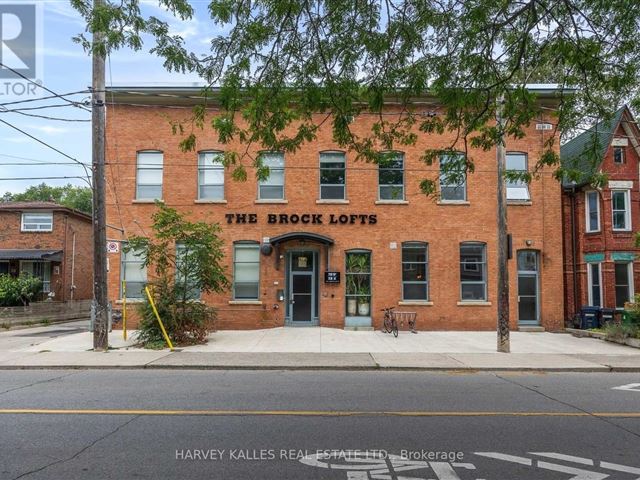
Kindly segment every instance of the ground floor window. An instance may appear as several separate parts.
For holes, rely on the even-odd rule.
[[[633,264],[629,262],[627,263],[615,263],[615,286],[616,308],[624,308],[624,303],[632,300],[633,294]]]
[[[9,274],[9,262],[4,261],[0,261],[0,275],[5,274]]]
[[[175,279],[176,283],[181,290],[180,295],[184,289],[185,298],[189,300],[196,300],[201,298],[201,293],[198,287],[198,280],[195,275],[195,272],[188,270],[189,265],[193,265],[193,261],[188,259],[193,256],[193,251],[190,251],[186,245],[181,243],[176,243],[176,270]]]
[[[133,250],[126,252],[123,249],[121,256],[121,279],[126,287],[126,297],[135,299],[144,298],[144,288],[147,282],[147,271],[143,264],[144,260],[141,255],[137,255]],[[121,291],[121,298],[125,292]]]
[[[423,242],[406,242],[402,244],[402,286],[403,300],[413,300],[424,301],[428,300],[428,263],[427,244]]]
[[[370,316],[371,294],[371,253],[368,251],[351,251],[346,253],[345,262],[346,310],[348,316]]]
[[[259,300],[259,281],[260,255],[258,243],[236,243],[234,246],[234,280],[233,287],[234,299],[239,300]]]
[[[587,263],[588,283],[588,300],[589,306],[602,307],[602,294],[601,271],[601,263]]]
[[[470,242],[460,243],[460,265],[461,301],[487,301],[486,256],[486,246],[484,243]]]
[[[51,262],[39,261],[20,261],[20,272],[31,275],[38,278],[42,281],[42,293],[49,293],[51,290]]]

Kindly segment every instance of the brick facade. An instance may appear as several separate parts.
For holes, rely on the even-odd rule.
[[[615,139],[629,139],[627,146],[621,147],[624,152],[624,163],[620,164],[614,162],[614,148],[609,144],[599,170],[607,175],[608,181],[603,188],[596,190],[588,186],[582,186],[575,189],[565,187],[562,199],[565,263],[564,267],[566,308],[565,313],[567,319],[572,319],[582,306],[593,305],[589,301],[589,288],[587,271],[589,263],[601,263],[602,297],[601,306],[607,308],[616,308],[615,275],[615,263],[626,263],[625,256],[636,256],[640,251],[635,245],[635,232],[640,224],[640,192],[638,184],[640,158],[630,138],[634,136],[639,139],[638,131],[629,112],[625,112],[621,121],[612,134]],[[629,186],[631,224],[628,231],[614,231],[612,227],[612,191],[625,184]],[[587,232],[586,191],[597,191],[600,211],[600,229],[595,232]],[[633,283],[637,292],[640,285],[640,271],[637,266],[637,261],[631,260]],[[572,233],[572,208],[574,212],[573,236]],[[574,239],[575,241],[575,267],[574,264]]]
[[[231,293],[204,296],[203,300],[218,308],[218,328],[239,329],[267,328],[284,325],[286,305],[277,298],[278,290],[285,289],[287,252],[300,248],[316,251],[319,257],[319,325],[340,328],[345,327],[345,250],[370,249],[372,268],[371,302],[372,326],[379,329],[382,321],[381,309],[386,306],[417,312],[417,328],[424,330],[494,330],[497,316],[496,293],[496,150],[470,152],[477,168],[467,179],[467,203],[444,204],[420,194],[419,183],[425,177],[438,178],[438,165],[427,166],[419,161],[420,151],[430,147],[442,147],[452,140],[452,135],[420,135],[417,144],[403,149],[405,161],[405,201],[394,203],[378,202],[378,166],[354,161],[354,154],[346,153],[346,202],[319,201],[319,152],[338,149],[331,139],[331,127],[327,124],[320,129],[317,140],[294,153],[285,155],[285,202],[257,202],[257,183],[250,167],[247,182],[232,181],[229,171],[225,172],[225,203],[201,203],[197,201],[197,152],[182,153],[178,147],[179,137],[172,135],[169,121],[184,119],[190,111],[166,107],[177,101],[167,98],[148,101],[137,95],[135,102],[117,97],[107,112],[107,180],[108,184],[107,223],[123,230],[109,229],[109,239],[125,241],[129,235],[146,235],[150,230],[150,217],[156,206],[135,200],[136,170],[136,153],[141,150],[161,150],[164,156],[163,200],[169,206],[190,214],[191,219],[221,223],[229,276],[233,281],[233,245],[235,241],[263,241],[289,232],[304,231],[330,237],[335,242],[329,249],[329,267],[343,276],[339,284],[325,284],[323,280],[327,262],[325,247],[312,241],[282,243],[279,253],[285,257],[276,269],[278,252],[260,256],[259,302],[234,303]],[[561,187],[547,171],[530,184],[531,201],[508,206],[509,230],[513,239],[513,259],[509,261],[511,315],[511,328],[518,328],[518,304],[516,252],[522,249],[536,250],[540,266],[540,324],[549,331],[563,329],[563,297]],[[428,242],[429,302],[401,303],[401,245],[409,241]],[[469,241],[486,242],[488,299],[482,303],[462,303],[460,296],[460,264],[459,243]],[[507,150],[527,153],[529,165],[534,165],[550,132],[536,130],[532,123],[524,139],[508,141]],[[268,224],[268,214],[322,214],[323,224]],[[118,302],[120,289],[120,253],[109,254],[109,297]],[[197,150],[241,149],[240,145],[223,145],[218,143],[212,131],[199,132]],[[362,223],[360,217],[345,224],[329,224],[330,215],[375,215],[376,224]],[[352,126],[355,133],[366,134],[374,118],[364,115],[355,119]],[[227,223],[226,214],[257,214],[257,223]],[[250,148],[250,154],[257,155],[258,149]]]
[[[53,300],[58,301],[91,299],[93,295],[92,261],[93,255],[91,217],[55,204],[44,202],[33,202],[24,204],[14,203],[0,204],[0,250],[62,250],[62,261],[51,262],[51,290],[54,294]],[[51,232],[21,232],[22,212],[31,212],[53,212],[53,223]],[[15,275],[19,273],[19,260],[9,261],[10,274]],[[75,251],[73,244],[75,235]]]

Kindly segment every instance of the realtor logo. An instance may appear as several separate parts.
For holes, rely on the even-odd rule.
[[[0,40],[1,44],[0,55],[0,78],[18,79],[18,76],[9,69],[15,70],[29,79],[35,79],[37,74],[38,32],[38,24],[37,5],[24,2],[19,3],[0,3]]]

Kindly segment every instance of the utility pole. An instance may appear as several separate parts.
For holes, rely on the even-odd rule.
[[[106,352],[108,348],[108,306],[107,283],[106,254],[106,219],[105,196],[105,63],[104,32],[93,31],[92,46],[92,157],[93,189],[93,237],[94,259],[93,263],[94,299],[95,318],[93,336],[93,350]],[[94,12],[101,8],[105,0],[94,0],[93,5]]]
[[[498,99],[497,112],[497,124],[499,136],[497,147],[497,221],[498,233],[497,237],[498,249],[498,276],[497,337],[497,352],[510,353],[509,324],[509,293],[508,270],[507,233],[507,212],[504,176],[506,160],[506,150],[504,134],[505,122],[503,117],[504,95]]]

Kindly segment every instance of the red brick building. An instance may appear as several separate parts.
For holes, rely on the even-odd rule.
[[[93,291],[92,266],[92,220],[89,215],[49,202],[8,202],[0,204],[0,274],[8,274],[16,276],[23,272],[40,277],[43,282],[43,294],[56,301],[91,299]]]
[[[633,298],[636,285],[640,285],[640,272],[637,267],[637,255],[640,250],[635,247],[635,232],[640,224],[639,189],[640,132],[629,109],[625,106],[617,111],[611,120],[600,122],[561,147],[562,162],[566,167],[589,175],[595,172],[601,172],[607,175],[607,183],[601,188],[594,188],[584,182],[565,182],[563,198],[566,318],[571,319],[584,305],[610,308],[622,308],[626,302]],[[594,151],[603,160],[597,163],[592,160]]]
[[[189,214],[190,218],[221,223],[231,290],[223,295],[206,295],[202,300],[218,308],[219,328],[244,329],[280,326],[381,327],[383,306],[417,312],[418,330],[494,330],[496,323],[497,214],[496,209],[496,151],[472,151],[476,169],[461,185],[440,184],[440,199],[427,198],[419,192],[419,182],[426,177],[439,178],[439,165],[427,166],[418,159],[425,148],[443,148],[454,136],[421,134],[416,144],[396,153],[395,160],[385,167],[354,161],[352,153],[340,151],[331,139],[331,126],[321,127],[317,140],[292,154],[268,153],[264,158],[271,171],[268,181],[258,182],[251,167],[246,182],[235,182],[219,162],[220,152],[245,146],[219,144],[213,131],[199,132],[196,152],[180,152],[178,136],[172,135],[170,122],[188,118],[191,107],[199,101],[199,88],[121,88],[110,89],[107,116],[107,215],[111,240],[125,242],[130,235],[148,235],[154,198]],[[561,186],[545,171],[529,185],[508,184],[508,211],[513,257],[509,263],[512,328],[535,327],[557,330],[563,327]],[[141,288],[149,276],[136,257],[119,250],[109,254],[109,296],[115,302],[121,301],[121,281],[127,281],[127,302],[141,298]],[[508,169],[526,169],[535,164],[550,134],[550,116],[530,125],[525,138],[508,142]],[[551,112],[558,99],[554,89],[538,88],[538,100]],[[365,136],[375,118],[363,115],[353,120],[352,130]],[[261,153],[252,147],[252,156]]]

